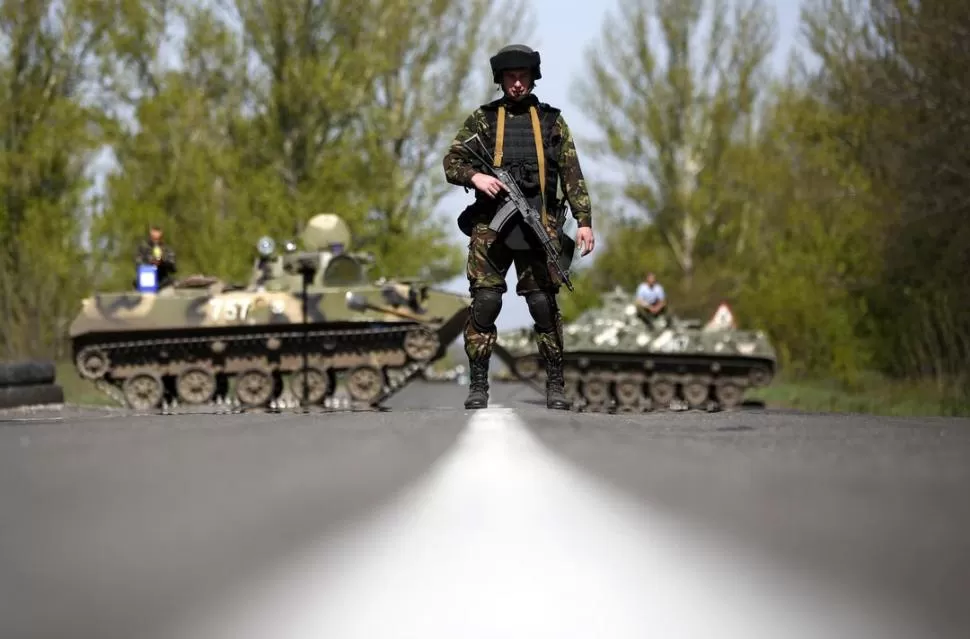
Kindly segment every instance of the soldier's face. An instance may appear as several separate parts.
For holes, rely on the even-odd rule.
[[[529,93],[532,82],[531,73],[529,69],[512,69],[503,72],[503,88],[506,94],[515,99],[520,99]]]
[[[162,236],[162,231],[153,228],[150,232],[150,237],[152,242],[157,243],[161,242]]]

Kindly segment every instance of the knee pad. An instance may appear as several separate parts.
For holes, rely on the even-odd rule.
[[[473,300],[471,306],[471,319],[473,324],[477,330],[484,333],[488,333],[495,330],[495,322],[498,316],[502,306],[502,293],[492,289],[477,289],[473,294]]]
[[[556,327],[556,314],[555,301],[551,295],[541,291],[529,292],[525,297],[531,315],[539,332],[553,332]]]

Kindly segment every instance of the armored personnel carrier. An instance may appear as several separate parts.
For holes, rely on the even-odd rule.
[[[377,407],[445,354],[447,346],[457,337],[468,314],[469,298],[436,290],[421,282],[403,279],[370,281],[365,274],[373,256],[349,251],[351,238],[347,224],[337,215],[323,214],[313,217],[302,232],[302,248],[289,240],[279,252],[273,238],[260,238],[249,284],[235,286],[215,277],[194,276],[153,291],[98,293],[82,301],[82,307],[69,329],[77,372],[119,403],[135,409],[149,410],[175,399],[182,405],[202,405],[225,401],[244,408],[269,406],[287,387],[302,404],[322,404],[340,384],[345,388],[352,407]]]
[[[653,410],[681,407],[710,410],[735,408],[740,405],[746,390],[770,384],[776,369],[776,352],[764,332],[737,330],[727,308],[722,306],[706,326],[697,320],[684,320],[672,317],[654,319],[652,324],[641,317],[632,301],[633,296],[618,288],[602,296],[602,305],[588,310],[564,328],[564,373],[567,395],[575,407],[593,411],[647,412]],[[544,371],[530,328],[500,333],[494,352],[515,377],[544,393]]]

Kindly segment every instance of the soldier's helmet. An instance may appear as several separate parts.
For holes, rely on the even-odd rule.
[[[525,45],[513,44],[504,47],[489,59],[493,75],[493,79],[496,84],[501,84],[503,71],[511,69],[524,68],[530,69],[533,80],[541,79],[541,72],[540,67],[541,61],[539,52]]]

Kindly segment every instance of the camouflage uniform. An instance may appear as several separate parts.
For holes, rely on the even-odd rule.
[[[561,384],[562,326],[555,298],[561,284],[547,265],[545,254],[540,246],[528,242],[528,232],[518,227],[507,237],[499,237],[487,227],[501,202],[475,189],[471,177],[485,170],[462,149],[461,142],[477,134],[490,153],[508,169],[532,205],[542,213],[547,231],[559,250],[563,239],[562,228],[565,221],[557,190],[560,186],[578,227],[591,227],[591,203],[571,132],[559,110],[538,100],[531,93],[518,101],[505,96],[478,108],[466,118],[443,160],[444,175],[449,183],[475,190],[476,199],[458,218],[459,227],[470,238],[466,272],[473,301],[472,311],[464,329],[464,346],[472,369],[471,392],[484,388],[486,400],[466,402],[467,407],[481,407],[487,399],[487,366],[496,337],[495,322],[476,321],[476,307],[488,307],[487,318],[498,314],[501,297],[507,290],[506,277],[509,267],[515,265],[517,277],[516,293],[525,298],[535,323],[537,345],[546,362],[548,376],[554,387],[551,392],[559,398]],[[500,83],[503,69],[532,66],[534,79],[539,78],[538,54],[525,47],[514,45],[501,50],[492,60],[495,82]],[[536,150],[535,126],[538,122],[542,143],[542,160]],[[504,61],[495,59],[510,51],[517,55]]]
[[[154,243],[150,238],[144,238],[138,246],[135,259],[136,265],[149,264],[157,264],[157,280],[160,287],[168,285],[172,282],[172,277],[177,271],[174,251],[166,245]]]

